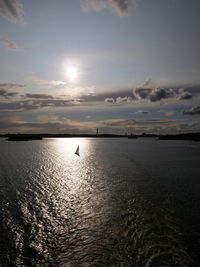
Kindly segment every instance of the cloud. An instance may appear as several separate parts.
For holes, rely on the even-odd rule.
[[[154,102],[162,100],[162,99],[171,98],[175,96],[175,93],[173,89],[167,88],[168,89],[162,88],[155,88],[155,90],[154,88],[149,96],[150,101]]]
[[[61,86],[66,85],[66,82],[58,80],[49,80],[51,81],[39,79],[37,76],[33,75],[31,76],[30,76],[26,78],[27,82],[31,83],[32,85],[37,86],[48,88],[59,87]]]
[[[0,97],[2,97],[8,99],[11,97],[13,97],[19,94],[17,93],[19,92],[9,92],[3,89],[0,89]]]
[[[184,114],[182,115],[200,115],[200,106],[196,106],[198,107],[194,107],[188,110],[184,110],[182,113]]]
[[[136,114],[149,114],[149,111],[139,110],[136,112],[134,113]]]
[[[118,104],[125,103],[129,104],[133,102],[133,98],[129,96],[122,97],[120,96],[116,98],[116,103]]]
[[[129,104],[133,102],[133,98],[130,96],[122,96],[124,97],[120,96],[116,96],[118,97],[108,97],[104,99],[104,102],[108,103],[119,104]]]
[[[22,95],[22,97],[26,98],[30,98],[39,99],[37,98],[42,99],[53,99],[53,96],[45,94],[32,94],[26,93],[28,94]]]
[[[54,80],[50,81],[45,81],[47,82],[43,81],[42,85],[45,86],[53,86],[66,85],[66,82],[61,81],[57,80]]]
[[[26,100],[21,100],[9,102],[0,102],[0,110],[3,111],[14,111],[12,112],[18,111],[22,111],[39,109],[49,107],[67,107],[76,106],[82,104],[76,99],[70,99],[66,100],[62,99],[44,99],[41,97],[40,99]]]
[[[0,38],[0,43],[4,45],[7,49],[16,51],[19,50],[19,49],[16,43],[12,41],[2,38]]]
[[[119,97],[124,98],[129,98],[127,97],[133,98],[133,95],[131,89],[127,89],[129,90],[122,90],[120,91],[99,93],[97,94],[93,93],[85,95],[82,96],[82,98],[86,101],[90,101],[94,102],[105,101],[105,99],[109,98],[113,98],[115,102],[115,100]]]
[[[83,0],[82,3],[82,9],[85,11],[93,11],[91,10],[98,12],[106,8],[110,9],[113,12],[121,16],[125,15],[128,13],[128,9],[130,6],[135,7],[138,5],[139,1],[140,0]]]
[[[149,98],[149,96],[152,91],[152,89],[150,88],[137,88],[133,90],[133,95],[134,95],[136,99],[145,99]]]
[[[142,132],[151,133],[176,133],[178,129],[183,129],[186,131],[193,131],[191,130],[199,131],[200,129],[199,123],[196,121],[191,122],[187,119],[178,120],[160,119],[117,119],[92,121],[88,121],[88,117],[85,121],[75,121],[55,115],[49,114],[51,115],[40,115],[36,116],[33,120],[25,121],[16,116],[0,117],[0,132],[11,132],[44,133],[90,133],[94,133],[94,129],[98,128],[100,133],[113,133],[124,134],[132,131],[133,127],[135,133],[144,133]]]
[[[6,100],[10,100],[14,98],[18,95],[20,94],[17,92],[10,92],[10,90],[21,88],[25,87],[26,86],[22,84],[10,83],[0,83],[0,99],[4,98],[2,99]]]
[[[110,2],[111,6],[116,13],[120,15],[126,14],[128,9],[128,1],[130,4],[130,1],[126,0],[111,0]]]
[[[2,15],[8,20],[15,23],[23,23],[24,21],[22,14],[23,14],[23,7],[19,0],[0,0],[0,14]]]
[[[17,117],[10,117],[6,119],[4,118],[0,118],[0,131],[3,132],[13,132],[34,133],[77,133],[75,134],[82,133],[91,133],[95,127],[94,128],[95,123],[91,122],[83,122],[73,121],[68,119],[60,120],[58,116],[46,115],[40,115],[33,121],[26,121],[22,120]]]
[[[179,94],[178,100],[188,100],[193,98],[193,95],[189,92],[188,92],[184,90],[186,89],[183,88],[179,89],[180,96]]]
[[[199,85],[193,86],[186,86],[186,88],[182,88],[175,86],[170,87],[166,87],[160,88],[162,87],[156,87],[156,86],[155,82],[154,84],[151,78],[146,79],[142,84],[137,87],[133,89],[133,95],[136,101],[137,100],[148,100],[151,102],[156,102],[161,101],[159,102],[164,103],[163,100],[167,99],[172,98],[180,100],[188,100],[193,98],[193,96],[197,97],[200,93]]]
[[[160,101],[164,99],[171,98],[173,98],[176,94],[175,90],[174,90],[170,88],[142,88],[140,87],[133,90],[133,95],[134,95],[136,99],[140,100],[141,99],[146,99],[152,101],[150,102],[155,102]]]
[[[114,119],[112,120],[108,120],[101,122],[105,125],[115,127],[130,127],[142,125],[146,126],[149,125],[155,125],[164,124],[175,123],[176,121],[177,120],[161,119],[142,119]]]
[[[50,133],[54,131],[55,133],[59,129],[60,123],[58,122],[42,122],[44,123],[36,122],[30,122],[20,121],[15,119],[15,120],[11,121],[13,120],[4,121],[6,120],[1,120],[0,126],[0,130],[3,131],[12,131],[17,132],[19,131],[33,133],[42,132],[48,130]]]
[[[27,86],[23,84],[13,83],[0,83],[0,89],[4,89],[7,90],[12,89],[23,88]]]
[[[114,98],[106,98],[105,101],[107,103],[113,103],[114,105],[115,101]]]

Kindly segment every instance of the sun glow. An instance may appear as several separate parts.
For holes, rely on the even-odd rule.
[[[77,80],[79,75],[77,68],[74,66],[70,66],[68,67],[67,68],[67,76],[70,81],[73,82]]]

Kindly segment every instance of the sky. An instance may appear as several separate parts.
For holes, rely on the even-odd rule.
[[[200,0],[42,0],[38,1],[28,0],[0,0],[0,133],[96,133],[96,128],[102,133],[124,134],[135,133],[163,133],[200,132],[200,55],[199,51],[200,43]]]

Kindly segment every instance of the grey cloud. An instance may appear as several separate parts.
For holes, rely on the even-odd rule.
[[[2,38],[1,37],[0,41],[5,47],[11,50],[15,50],[13,51],[19,50],[19,49],[15,42]]]
[[[27,93],[27,94],[21,96],[25,98],[42,99],[53,99],[53,96],[45,94],[32,94]]]
[[[130,129],[130,127],[134,127],[135,130],[149,132],[157,132],[158,130],[167,131],[171,128],[173,131],[179,122],[178,120],[160,119],[135,119],[115,119],[113,120],[108,120],[99,122],[99,125],[116,129]]]
[[[175,93],[173,89],[155,88],[157,89],[153,89],[149,97],[150,99],[150,101],[154,102],[159,101],[163,99],[171,98],[175,96]]]
[[[184,110],[183,113],[183,115],[200,115],[200,106],[196,106],[198,107],[194,107],[188,110]]]
[[[133,90],[133,96],[134,94],[135,98],[144,99],[149,98],[149,96],[152,91],[152,89],[150,88],[137,88]]]
[[[12,117],[5,118],[0,116],[0,129],[4,132],[14,132],[18,131],[29,132],[40,132],[57,133],[59,130],[59,133],[81,133],[90,133],[97,125],[101,133],[123,133],[129,131],[132,127],[136,133],[140,133],[144,132],[149,133],[153,133],[164,132],[169,133],[176,132],[178,127],[193,130],[191,129],[200,130],[198,121],[191,122],[187,119],[181,120],[157,119],[149,119],[151,120],[143,119],[115,119],[111,120],[87,121],[80,121],[63,120],[58,118],[60,117],[54,118],[49,117],[39,118],[43,120],[37,121],[22,121],[18,118]]]
[[[1,97],[8,99],[14,97],[18,95],[18,92],[10,92],[9,90],[20,88],[21,88],[25,87],[25,85],[13,83],[0,83],[0,97],[3,98]]]
[[[136,99],[148,99],[152,102],[154,102],[161,101],[161,100],[174,97],[176,95],[175,90],[174,90],[170,88],[153,88],[155,89],[149,88],[140,88],[140,87],[133,90],[133,95],[134,95]]]
[[[123,15],[127,14],[129,6],[131,6],[135,7],[138,5],[139,1],[140,0],[83,0],[82,2],[82,6],[83,10],[89,10],[100,11],[105,8],[108,8],[119,15]]]
[[[23,18],[22,14],[23,12],[23,7],[21,3],[17,0],[0,0],[0,14],[2,15],[8,20],[15,23],[20,22],[22,23],[24,21]]]
[[[85,132],[89,131],[91,134],[91,129],[95,128],[94,127],[93,123],[87,122],[89,123],[66,120],[63,121],[58,118],[57,119],[52,121],[51,119],[52,118],[47,116],[44,121],[22,121],[17,118],[10,116],[12,117],[6,118],[8,119],[2,118],[0,118],[0,131],[4,132],[18,132],[22,131],[24,133],[43,133],[75,133]]]
[[[13,128],[19,128],[17,129],[24,128],[28,128],[38,130],[44,129],[53,130],[51,129],[57,130],[60,125],[61,125],[58,121],[57,123],[55,122],[40,123],[28,122],[23,122],[5,121],[1,121],[0,126],[0,128],[1,130]]]
[[[4,89],[7,90],[15,88],[15,89],[18,88],[23,88],[27,85],[15,83],[0,83],[0,89]]]
[[[114,98],[106,98],[105,101],[107,103],[115,103],[115,102]]]
[[[180,96],[177,98],[180,100],[187,100],[192,99],[193,95],[189,92],[183,91],[185,92],[182,92]]]
[[[16,101],[7,103],[5,102],[0,102],[0,110],[5,111],[18,111],[31,110],[38,109],[46,107],[61,107],[74,106],[80,103],[73,99],[67,100],[57,100],[51,99],[53,100],[47,99],[40,99],[38,100],[34,100]]]
[[[116,8],[119,13],[123,13],[122,14],[127,12],[128,8],[128,0],[111,0],[111,2],[114,8]]]
[[[17,95],[19,94],[16,92],[9,92],[4,89],[1,89],[0,87],[0,97],[8,98],[13,97]]]
[[[194,131],[192,130],[199,131],[200,129],[199,122],[192,122],[192,123],[186,119],[134,119],[116,119],[112,120],[108,120],[99,122],[98,123],[100,131],[103,129],[107,132],[112,131],[110,132],[115,132],[120,131],[118,132],[124,133],[124,131],[128,132],[132,131],[133,128],[135,133],[140,133],[144,132],[149,133],[176,133],[177,131],[177,127],[182,128],[181,124],[184,124],[186,129],[190,131]]]

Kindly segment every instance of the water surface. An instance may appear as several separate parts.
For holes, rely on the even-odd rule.
[[[150,138],[143,138],[134,140],[126,139],[106,139],[64,138],[62,139],[45,139],[40,141],[22,142],[7,142],[0,139],[0,260],[1,266],[137,266],[200,266],[200,210],[200,143],[189,141],[160,141]],[[74,154],[78,144],[80,148],[80,158]]]

